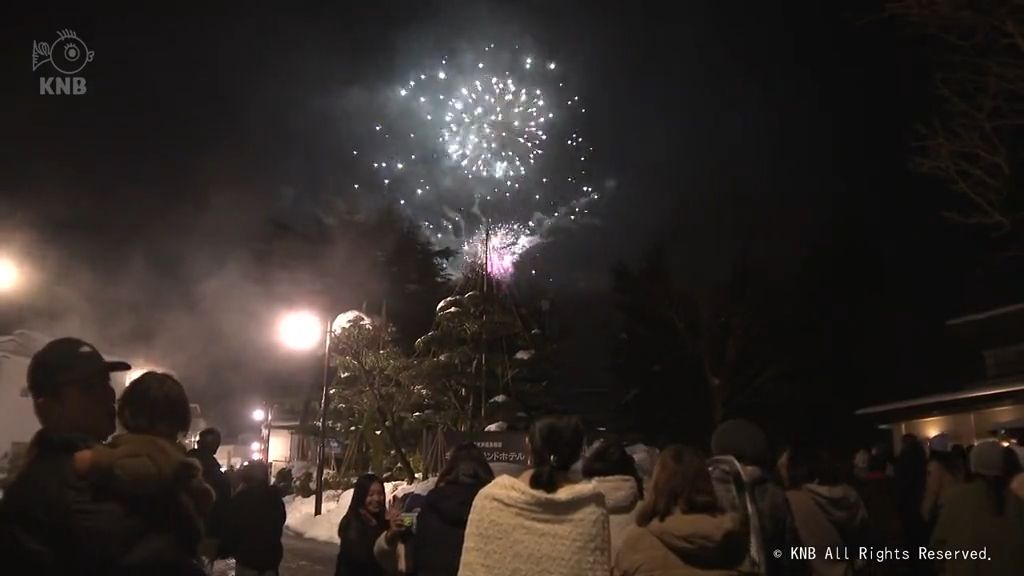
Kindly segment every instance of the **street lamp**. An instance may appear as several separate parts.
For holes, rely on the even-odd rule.
[[[329,378],[330,368],[330,348],[333,337],[338,333],[349,328],[356,323],[370,323],[370,318],[361,312],[353,310],[337,315],[332,322],[326,323],[320,320],[318,316],[310,312],[293,312],[284,316],[279,323],[278,331],[279,339],[285,347],[294,350],[310,350],[316,346],[322,335],[324,341],[322,391],[319,435],[317,451],[317,467],[315,491],[314,516],[322,515],[323,487],[323,479],[326,445],[326,429],[328,389],[331,382]]]
[[[278,334],[280,342],[288,349],[300,351],[311,350],[319,343],[324,330],[324,326],[320,319],[312,313],[307,311],[287,313],[280,321],[278,327]]]
[[[19,266],[10,258],[0,256],[0,293],[13,291],[19,286],[21,278],[21,272]]]
[[[253,410],[251,415],[253,420],[258,422],[262,422],[266,416],[266,412],[261,408]]]

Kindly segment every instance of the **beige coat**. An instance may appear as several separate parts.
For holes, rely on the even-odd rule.
[[[592,576],[610,574],[609,522],[603,495],[588,484],[569,485],[552,494],[534,490],[521,480],[507,476],[500,476],[478,493],[467,523],[459,576]]]
[[[621,545],[627,531],[636,525],[636,512],[640,501],[638,488],[635,478],[627,476],[611,476],[590,479],[590,483],[600,492],[604,495],[609,518],[611,550],[613,561]]]
[[[677,513],[661,521],[654,521],[643,527],[636,526],[627,531],[615,563],[613,574],[617,576],[733,576],[739,573],[737,569],[743,558],[743,540],[738,517],[734,514],[710,515]]]

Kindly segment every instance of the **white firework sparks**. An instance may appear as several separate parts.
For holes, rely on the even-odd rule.
[[[499,263],[489,267],[495,272],[509,270],[517,257],[538,241],[545,228],[554,221],[577,221],[589,212],[589,203],[597,197],[590,186],[586,165],[592,149],[573,124],[584,111],[579,95],[565,94],[561,68],[551,61],[515,50],[505,51],[490,44],[479,54],[467,54],[455,59],[442,58],[433,66],[410,75],[387,99],[391,107],[381,120],[370,124],[373,140],[368,149],[352,153],[373,166],[374,190],[389,195],[417,221],[422,222],[426,233],[440,246],[464,247],[466,260],[475,260],[469,253],[474,243],[481,244],[484,223],[490,221]]]

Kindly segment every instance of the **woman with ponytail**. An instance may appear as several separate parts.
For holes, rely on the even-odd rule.
[[[575,483],[568,472],[583,454],[584,434],[579,420],[573,417],[546,417],[535,422],[528,436],[532,468],[518,479],[507,476],[499,477],[478,493],[469,517],[459,572],[460,576],[589,576],[610,573],[609,521],[603,495],[590,484]]]

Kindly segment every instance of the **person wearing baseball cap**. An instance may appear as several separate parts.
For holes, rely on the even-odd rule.
[[[108,362],[94,346],[80,339],[67,337],[51,341],[34,355],[29,365],[27,379],[36,414],[43,428],[53,432],[83,436],[97,442],[106,439],[114,432],[116,425],[115,393],[110,381],[110,373],[130,370],[131,366],[124,362]]]
[[[49,342],[32,357],[28,369],[27,384],[41,428],[32,439],[25,465],[8,488],[0,504],[0,556],[6,564],[25,568],[40,576],[54,574],[112,574],[131,531],[127,510],[97,494],[89,484],[75,475],[73,468],[73,454],[101,442],[113,433],[116,425],[115,392],[111,384],[111,373],[130,370],[128,363],[107,361],[94,346],[78,338],[61,338]]]

